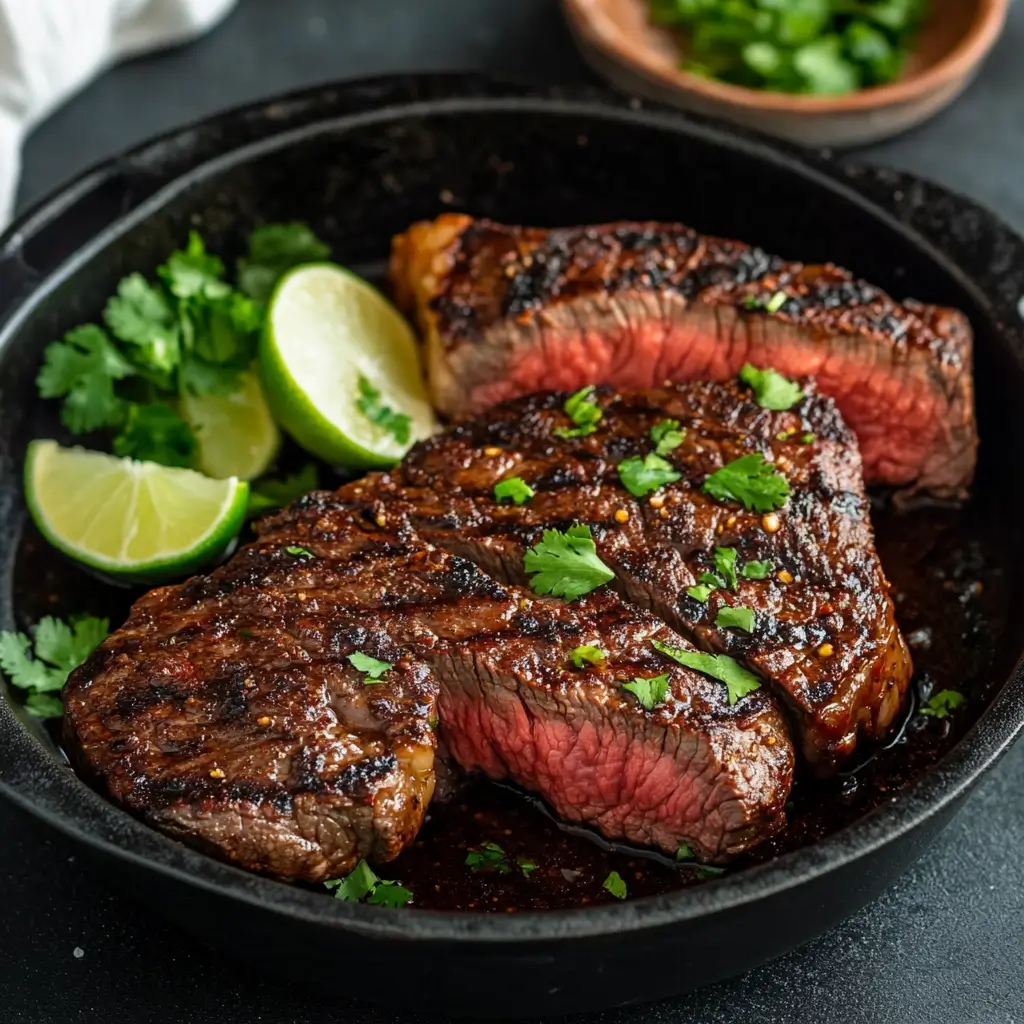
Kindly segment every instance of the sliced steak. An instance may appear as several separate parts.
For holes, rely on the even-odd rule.
[[[814,376],[821,392],[833,398],[859,440],[867,483],[894,485],[946,497],[962,496],[972,479],[977,449],[972,376],[972,333],[967,319],[955,310],[897,301],[838,267],[794,264],[744,244],[701,235],[680,224],[630,223],[549,230],[513,227],[451,214],[415,225],[394,241],[391,275],[398,301],[417,318],[425,337],[432,395],[447,416],[478,412],[501,401],[544,388],[574,390],[586,384],[603,383],[623,389],[653,387],[668,382],[733,378],[746,361],[793,376]]]
[[[651,610],[704,649],[732,655],[768,680],[792,711],[802,732],[804,753],[819,773],[828,774],[855,748],[859,734],[880,737],[898,712],[911,675],[910,658],[895,621],[887,583],[875,551],[856,444],[830,400],[811,394],[787,412],[766,412],[738,385],[699,383],[635,393],[600,392],[604,417],[590,436],[562,440],[553,430],[572,425],[562,410],[566,395],[546,393],[507,403],[415,447],[403,464],[377,484],[381,509],[407,517],[424,538],[477,562],[489,573],[513,583],[524,583],[523,554],[549,528],[564,530],[577,521],[591,527],[600,557],[616,572],[615,587],[632,602]],[[700,488],[709,475],[737,457],[759,451],[785,475],[792,489],[785,506],[768,517],[706,496]],[[677,419],[686,432],[684,443],[666,456],[682,477],[643,500],[634,498],[619,481],[618,466],[626,458],[651,452],[650,428],[661,418]],[[739,578],[735,589],[716,588],[704,603],[686,594],[703,573],[713,571],[717,547],[735,549],[739,568],[749,561],[769,561],[773,569],[767,579]],[[537,493],[521,508],[493,500],[495,482],[521,476]],[[714,625],[722,606],[742,606],[755,611],[753,632]]]
[[[152,593],[137,603],[130,618],[69,681],[66,692],[68,743],[79,763],[119,801],[160,827],[256,870],[314,881],[346,873],[360,857],[389,860],[415,835],[434,784],[434,716],[440,713],[449,753],[465,768],[513,780],[543,796],[565,818],[595,826],[610,837],[656,845],[671,853],[684,841],[706,860],[722,860],[757,843],[780,827],[795,760],[779,707],[765,690],[729,707],[722,686],[658,656],[650,641],[685,647],[686,642],[650,615],[606,593],[572,605],[498,583],[471,563],[423,544],[370,498],[368,483],[333,493],[317,492],[260,525],[261,539],[210,575]],[[620,683],[669,673],[666,700],[647,711]],[[377,684],[346,661],[356,650],[394,665]],[[569,652],[585,643],[613,652],[605,665],[572,666]]]

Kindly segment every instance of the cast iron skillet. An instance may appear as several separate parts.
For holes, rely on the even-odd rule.
[[[33,380],[44,344],[96,314],[119,277],[134,269],[150,270],[199,222],[213,250],[230,253],[258,221],[304,218],[315,223],[343,262],[365,265],[383,259],[391,234],[448,206],[515,222],[554,224],[633,218],[677,219],[810,261],[832,259],[899,294],[956,305],[969,313],[977,332],[979,401],[984,458],[990,466],[1022,465],[1024,418],[1013,405],[1024,389],[1024,343],[1018,299],[1024,291],[1024,243],[986,212],[925,182],[887,172],[843,171],[818,158],[805,160],[746,135],[591,91],[542,93],[455,75],[379,80],[311,90],[231,112],[165,136],[88,172],[21,218],[0,240],[0,511],[8,527],[0,538],[0,609],[4,629],[16,621],[10,581],[23,515],[19,481],[21,459],[39,413]],[[666,996],[737,973],[801,944],[859,908],[902,873],[950,818],[973,785],[1024,729],[1024,688],[1017,665],[1024,642],[1021,623],[1012,622],[996,646],[994,698],[974,726],[933,771],[881,808],[816,845],[696,888],[608,907],[504,916],[388,910],[349,904],[242,872],[194,852],[130,818],[79,781],[37,725],[0,700],[0,791],[101,857],[139,898],[209,942],[244,958],[249,969],[300,978],[304,984],[428,1010],[510,1015],[580,1011]],[[1017,474],[983,468],[981,477],[1019,504]],[[1022,579],[1015,551],[1005,552],[1014,595]]]

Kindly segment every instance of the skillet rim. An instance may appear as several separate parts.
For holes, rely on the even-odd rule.
[[[500,944],[597,937],[664,926],[717,914],[795,888],[882,848],[962,799],[1024,731],[1024,671],[1019,660],[980,718],[937,765],[888,802],[819,842],[700,886],[608,906],[501,915],[414,910],[402,912],[326,899],[321,893],[260,876],[213,859],[163,835],[105,799],[46,751],[5,699],[0,701],[0,792],[35,817],[95,851],[153,873],[274,914],[367,937]],[[853,175],[824,158],[702,118],[620,96],[600,88],[512,86],[479,75],[455,73],[381,77],[310,87],[235,107],[152,138],[86,170],[35,203],[0,236],[0,265],[16,257],[25,241],[57,219],[91,188],[124,174],[143,173],[147,159],[169,144],[193,154],[207,132],[214,151],[182,171],[166,174],[161,186],[80,244],[0,313],[0,358],[13,345],[26,312],[100,250],[197,180],[323,130],[419,114],[518,110],[560,117],[576,113],[692,136],[768,161],[821,185],[905,237],[969,291],[1002,330],[1019,336],[1000,313],[998,297],[985,292],[955,259],[852,183]],[[24,517],[19,484],[13,481],[14,507],[0,494],[0,507],[15,524],[0,579],[9,579]],[[1024,242],[995,216],[968,199],[957,199],[1024,250]],[[221,136],[242,125],[256,128],[255,136],[239,144],[217,145]],[[11,588],[0,591],[0,626],[14,624]],[[901,175],[937,199],[954,197],[949,191],[909,175]],[[891,172],[858,170],[878,177]]]

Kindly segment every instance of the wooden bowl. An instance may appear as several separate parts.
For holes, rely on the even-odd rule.
[[[596,71],[623,91],[699,113],[724,118],[804,145],[825,146],[855,145],[880,140],[916,126],[948,105],[968,84],[997,39],[1005,23],[1010,0],[933,0],[932,12],[898,81],[844,96],[823,97],[754,90],[711,80],[680,69],[681,51],[676,33],[648,23],[648,0],[563,0],[565,12],[586,60]]]

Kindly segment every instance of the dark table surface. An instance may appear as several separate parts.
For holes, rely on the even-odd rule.
[[[587,1018],[594,1022],[793,1024],[866,1024],[945,1021],[1011,1024],[1024,1021],[1024,749],[1020,744],[979,788],[957,820],[917,866],[878,901],[828,935],[775,963],[680,1000]],[[21,201],[29,201],[86,165],[153,133],[255,97],[320,81],[400,71],[475,68],[506,77],[556,83],[590,82],[551,0],[242,0],[236,12],[209,36],[194,45],[140,60],[108,73],[38,129],[27,143]],[[337,1000],[312,999],[196,947],[188,938],[125,900],[61,838],[46,833],[15,809],[0,803],[0,1021],[10,1024],[123,1021],[127,1024],[327,1024],[416,1024],[412,1017],[352,1006],[343,994],[356,988],[339,963]],[[1015,4],[1006,36],[975,83],[956,106],[913,134],[854,154],[857,160],[888,164],[927,176],[986,203],[1019,229],[1024,227],[1024,6]]]

